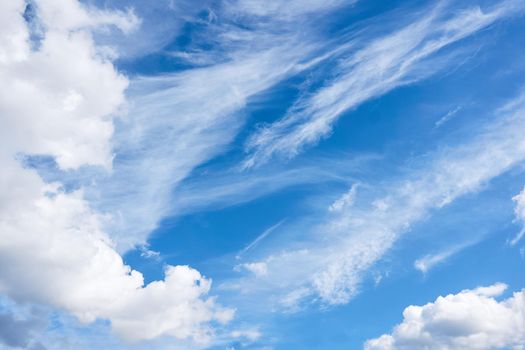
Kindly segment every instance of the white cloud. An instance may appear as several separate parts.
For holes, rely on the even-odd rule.
[[[419,259],[414,262],[414,267],[422,273],[426,274],[430,269],[439,264],[442,263],[456,252],[453,250],[448,250],[432,255],[427,255]]]
[[[268,271],[267,268],[267,264],[264,262],[254,262],[250,263],[246,263],[236,266],[235,270],[238,271],[242,268],[250,272],[259,277],[264,276],[266,275]]]
[[[313,225],[310,217],[304,218],[304,224],[288,225],[291,230],[278,233],[283,240],[301,231],[300,240],[292,241],[291,245],[273,250],[267,258],[258,260],[267,263],[266,285],[255,288],[249,277],[233,282],[234,287],[246,292],[251,287],[259,299],[266,294],[273,300],[289,300],[288,295],[295,295],[293,306],[299,305],[305,300],[318,300],[326,304],[339,304],[348,302],[357,292],[368,270],[385,255],[402,235],[409,231],[414,224],[423,220],[434,212],[460,197],[480,190],[491,180],[525,161],[525,143],[522,136],[525,129],[525,100],[517,97],[506,108],[495,111],[493,121],[478,129],[477,135],[458,145],[427,154],[425,160],[417,168],[411,167],[409,175],[384,180],[377,184],[366,184],[360,192],[360,201],[349,208],[331,214],[326,218],[318,217]]]
[[[219,21],[206,22],[204,31],[214,38],[213,43],[219,48],[208,52],[209,60],[205,66],[152,77],[138,77],[131,82],[128,92],[127,116],[117,122],[113,144],[116,154],[111,175],[98,180],[95,186],[86,189],[86,194],[99,210],[117,213],[109,228],[119,251],[125,251],[138,244],[142,244],[161,219],[177,210],[186,211],[183,195],[180,202],[172,200],[174,191],[179,190],[179,185],[197,166],[226,151],[245,120],[244,110],[248,101],[284,79],[310,67],[316,62],[312,57],[317,46],[299,38],[295,32],[287,31],[276,33],[265,27],[249,30]],[[230,20],[227,5],[222,16]]]
[[[258,340],[261,336],[261,334],[259,330],[255,329],[244,329],[240,330],[236,330],[231,332],[231,337],[234,338],[245,338],[252,342]]]
[[[438,128],[445,123],[452,119],[457,113],[461,111],[462,107],[461,106],[457,106],[457,107],[449,111],[435,123],[435,127]]]
[[[132,11],[107,11],[85,5],[75,0],[52,1],[46,0],[34,1],[36,17],[42,36],[37,48],[30,45],[28,26],[22,16],[26,2],[19,0],[0,4],[2,23],[0,27],[0,113],[3,117],[0,186],[0,236],[0,291],[19,302],[41,303],[69,312],[86,323],[101,318],[110,320],[113,328],[123,338],[134,341],[165,335],[205,342],[213,335],[213,324],[228,321],[232,316],[232,310],[222,308],[207,296],[211,282],[189,267],[167,267],[165,279],[144,285],[142,274],[125,265],[119,253],[143,243],[160,219],[172,210],[171,192],[196,166],[225,150],[244,121],[242,110],[249,99],[285,78],[318,63],[310,58],[315,46],[297,38],[295,31],[276,34],[264,27],[254,32],[210,23],[210,33],[217,34],[226,53],[202,68],[148,78],[139,77],[130,82],[115,70],[110,59],[119,55],[112,47],[101,47],[95,39],[107,35],[117,29],[127,33],[136,29],[140,22]],[[59,168],[56,183],[47,183],[33,170],[23,167],[14,157],[21,154],[51,156]],[[80,189],[73,192],[63,190],[60,174],[79,177]],[[258,45],[246,49],[247,41]],[[96,179],[87,176],[96,171]]]
[[[26,42],[29,36],[28,31],[19,29],[24,27],[24,19],[20,16],[12,16],[13,13],[22,13],[25,8],[25,3],[21,1],[6,1],[1,4],[0,21],[2,24],[0,35],[0,63],[5,64],[10,62],[14,62],[22,60],[27,57],[28,49]]]
[[[470,242],[448,247],[448,248],[434,254],[426,255],[418,259],[414,263],[414,267],[418,270],[424,275],[437,265],[444,263],[448,259],[459,252],[472,244],[472,242]]]
[[[180,339],[191,338],[202,343],[208,342],[213,334],[213,329],[205,324],[210,321],[215,321],[223,324],[229,322],[233,316],[233,310],[220,308],[215,303],[213,299],[202,299],[208,292],[211,286],[211,282],[203,278],[199,272],[186,266],[169,266],[166,271],[165,280],[152,282],[145,287],[123,296],[114,302],[106,312],[112,323],[114,330],[124,338],[130,341],[135,341],[147,339],[152,339],[161,335],[171,335]]]
[[[284,2],[277,0],[268,0],[263,2],[256,0],[232,0],[230,6],[231,10],[237,13],[247,14],[257,16],[270,17],[274,22],[276,19],[287,20],[296,20],[301,17],[308,15],[314,14],[318,15],[328,10],[332,10],[344,4],[347,5],[356,2],[356,0],[352,1],[334,0],[292,0]]]
[[[496,116],[497,121],[483,129],[478,137],[470,142],[429,157],[432,161],[427,166],[416,171],[407,179],[389,184],[386,193],[379,197],[389,204],[384,210],[372,209],[376,199],[372,200],[372,208],[365,206],[342,212],[340,218],[332,221],[322,229],[335,243],[326,245],[326,251],[320,251],[320,271],[314,274],[314,288],[322,298],[330,303],[345,303],[356,293],[362,274],[384,255],[403,233],[407,232],[413,224],[425,218],[431,210],[440,208],[450,203],[459,197],[478,190],[485,184],[525,159],[525,145],[519,133],[525,129],[525,105],[515,105],[515,110]]]
[[[340,211],[349,207],[354,203],[357,192],[358,185],[357,184],[353,184],[348,191],[331,204],[329,208],[329,211],[336,212]]]
[[[501,349],[505,348],[518,350],[525,348],[525,291],[516,292],[509,298],[499,301],[495,298],[501,295],[505,290],[507,286],[503,284],[496,284],[491,286],[438,297],[434,302],[421,306],[408,306],[403,313],[403,322],[395,327],[392,333],[367,341],[363,347],[367,350],[408,350],[413,349],[444,350],[451,349],[480,350]]]
[[[477,7],[459,11],[452,15],[445,11],[442,3],[416,21],[393,33],[379,38],[362,38],[366,45],[355,51],[356,44],[347,46],[346,58],[340,60],[333,72],[334,78],[315,92],[307,94],[294,103],[283,118],[257,131],[247,142],[246,149],[249,155],[245,162],[247,168],[266,162],[275,155],[280,155],[290,158],[296,155],[306,146],[317,143],[321,138],[329,135],[335,122],[344,112],[356,107],[369,99],[380,96],[397,87],[416,82],[428,77],[456,62],[454,54],[444,58],[440,53],[443,49],[475,33],[500,19],[511,16],[524,9],[520,1],[510,0],[501,3],[486,12]]]
[[[281,226],[285,221],[286,220],[282,220],[265,230],[254,240],[239,252],[236,257],[239,259],[240,258],[246,253],[258,246],[260,242],[270,235],[270,234]]]
[[[331,157],[310,157],[306,162],[302,161],[299,165],[291,164],[274,164],[251,171],[233,171],[229,169],[216,170],[212,167],[207,167],[198,174],[186,179],[175,191],[176,200],[174,213],[181,215],[206,210],[215,210],[249,201],[283,189],[295,186],[309,186],[332,182],[347,183],[353,180],[350,172],[366,168],[370,162],[378,159],[377,155],[369,154],[364,155],[356,156],[341,155],[336,160]]]
[[[63,0],[59,1],[49,0],[37,0],[35,1],[40,19],[44,24],[48,31],[71,31],[83,28],[90,28],[94,30],[99,30],[103,27],[108,25],[115,26],[125,33],[131,32],[132,30],[136,29],[140,22],[131,9],[126,12],[116,10],[112,11],[101,10],[97,8],[87,6],[76,0]]]
[[[77,168],[82,165],[102,165],[110,168],[112,155],[109,141],[113,130],[112,118],[108,116],[124,102],[124,90],[128,83],[126,78],[116,72],[110,63],[97,57],[96,48],[89,33],[81,30],[72,32],[61,30],[48,30],[38,51],[32,51],[27,41],[28,31],[25,23],[20,14],[24,9],[24,1],[9,1],[10,8],[3,8],[2,13],[9,13],[12,19],[7,27],[1,26],[0,31],[1,42],[9,41],[18,48],[12,52],[10,48],[0,67],[2,90],[0,94],[0,110],[3,120],[4,126],[0,132],[5,145],[3,152],[53,155],[62,169]],[[47,8],[45,2],[38,6],[43,10]],[[15,21],[18,26],[10,28]],[[11,8],[16,2],[20,5]],[[17,33],[14,37],[13,30]]]
[[[128,114],[117,127],[113,141],[117,156],[114,161],[112,175],[98,181],[89,196],[101,210],[119,213],[109,227],[120,251],[127,250],[137,244],[142,244],[161,218],[172,213],[177,208],[172,198],[172,191],[196,166],[225,151],[244,121],[241,111],[245,106],[248,98],[263,91],[295,71],[296,64],[304,51],[289,52],[287,46],[260,50],[255,54],[248,54],[228,62],[159,77],[139,78],[132,82],[129,94]],[[98,198],[98,193],[105,194]]]
[[[510,241],[511,245],[514,245],[520,241],[525,233],[525,186],[524,189],[517,195],[512,198],[512,199],[516,204],[514,211],[515,213],[515,220],[523,226],[519,233],[517,234],[515,238]]]
[[[53,157],[62,170],[73,169],[88,165],[96,165],[111,170],[113,154],[111,139],[113,131],[113,117],[125,100],[124,91],[128,84],[127,79],[116,72],[111,62],[100,56],[91,34],[91,26],[113,25],[128,31],[136,20],[134,15],[88,9],[76,1],[34,1],[46,32],[40,47],[33,51],[28,40],[28,28],[22,17],[25,0],[0,2],[0,15],[10,20],[0,22],[0,114],[2,118],[0,161],[2,168],[0,175],[0,292],[16,301],[48,305],[73,314],[83,322],[91,322],[98,318],[110,320],[114,330],[124,338],[133,341],[168,335],[203,342],[214,334],[210,324],[227,322],[234,315],[232,310],[223,308],[206,296],[212,283],[197,271],[185,266],[167,266],[164,280],[144,284],[143,275],[127,266],[114,248],[115,244],[103,228],[112,217],[94,210],[86,200],[82,189],[72,192],[63,191],[60,183],[45,183],[34,170],[23,167],[16,159],[18,154],[45,155]]]

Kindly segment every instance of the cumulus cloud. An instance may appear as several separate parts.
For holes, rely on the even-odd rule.
[[[92,27],[115,26],[124,31],[131,30],[137,21],[132,13],[110,12],[88,8],[75,0],[51,1],[35,1],[36,14],[45,31],[40,46],[36,48],[30,46],[28,25],[23,18],[26,2],[21,0],[0,2],[0,15],[7,20],[0,22],[0,112],[2,118],[0,161],[2,168],[0,175],[0,292],[18,302],[39,303],[72,313],[83,322],[91,322],[99,318],[110,320],[115,331],[127,340],[136,341],[167,335],[204,342],[213,334],[209,322],[225,323],[233,316],[233,311],[218,306],[212,298],[206,298],[212,282],[187,266],[167,266],[164,280],[144,284],[143,275],[126,265],[115,249],[115,243],[103,228],[112,215],[95,211],[85,198],[83,188],[67,192],[60,182],[46,183],[33,169],[27,168],[19,161],[20,155],[44,155],[53,157],[61,171],[88,166],[98,166],[111,170],[113,154],[111,139],[114,127],[113,120],[125,100],[124,91],[128,84],[127,79],[116,71],[111,62],[100,55],[92,36]]]
[[[16,153],[52,155],[62,169],[73,169],[85,165],[100,165],[110,168],[112,154],[109,140],[114,129],[110,115],[124,102],[124,90],[128,85],[127,79],[115,71],[111,63],[98,57],[96,47],[88,31],[63,29],[61,25],[56,29],[48,28],[38,50],[33,51],[28,43],[29,31],[22,15],[26,6],[24,1],[9,1],[2,4],[2,13],[10,17],[6,24],[0,27],[1,43],[10,43],[1,47],[6,49],[2,55],[0,70],[2,77],[2,91],[0,95],[0,110],[4,126],[0,132],[3,142],[4,153],[11,155]],[[38,13],[48,10],[47,2],[37,3]],[[84,28],[80,25],[74,29]]]
[[[478,350],[501,349],[507,348],[516,350],[525,348],[525,290],[515,293],[510,297],[500,301],[495,298],[504,292],[507,286],[503,284],[496,284],[491,286],[462,291],[457,294],[452,294],[438,297],[435,301],[422,306],[411,305],[404,310],[402,323],[396,326],[391,334],[387,334],[375,339],[368,340],[363,347],[367,350],[402,350],[421,349],[436,350],[459,349]]]
[[[151,339],[161,335],[171,335],[181,339],[192,338],[200,342],[207,342],[213,334],[212,327],[199,325],[212,320],[223,324],[230,321],[233,316],[233,310],[221,308],[215,304],[214,299],[202,299],[208,292],[211,286],[211,282],[201,276],[199,272],[186,266],[169,266],[166,271],[165,280],[152,282],[145,287],[122,297],[111,305],[107,313],[111,320],[113,328],[126,339],[132,341]]]

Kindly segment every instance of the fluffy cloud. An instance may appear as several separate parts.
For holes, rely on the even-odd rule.
[[[192,338],[200,342],[206,342],[212,333],[212,329],[206,326],[198,327],[199,324],[210,321],[216,321],[220,323],[225,323],[231,320],[234,312],[230,309],[224,309],[217,306],[212,298],[206,300],[200,299],[203,295],[207,294],[211,286],[211,282],[203,278],[199,272],[186,266],[169,266],[166,271],[166,277],[164,281],[155,281],[133,293],[125,295],[114,303],[107,312],[112,321],[114,329],[126,339],[133,341],[145,339],[150,339],[166,334],[179,338]]]
[[[408,306],[403,313],[403,322],[395,327],[393,332],[366,342],[365,349],[369,350],[420,349],[436,350],[457,349],[483,350],[508,348],[515,349],[525,349],[525,290],[515,293],[509,298],[499,301],[495,298],[503,293],[507,286],[503,284],[496,284],[491,286],[479,288],[472,290],[465,290],[457,294],[451,294],[444,297],[440,296],[433,303],[429,303],[423,306]]]
[[[0,132],[3,142],[3,152],[9,156],[16,153],[53,155],[60,167],[66,169],[77,168],[83,165],[99,165],[110,166],[112,156],[109,142],[113,131],[113,124],[109,115],[124,102],[124,91],[128,83],[126,79],[115,71],[111,63],[99,57],[96,47],[89,32],[85,30],[74,31],[48,28],[38,50],[33,52],[29,42],[29,31],[22,15],[25,8],[25,1],[10,1],[8,5],[4,4],[0,5],[3,14],[9,14],[10,20],[0,27],[0,43],[6,43],[0,61],[1,90],[0,95],[0,111],[4,126]],[[47,2],[37,3],[39,11],[47,12]],[[42,25],[47,28],[48,22],[44,21]],[[49,15],[54,22],[56,16]]]
[[[212,283],[187,266],[167,267],[165,279],[144,285],[143,275],[127,266],[114,248],[114,243],[103,228],[112,218],[110,214],[95,212],[84,197],[83,190],[65,191],[60,183],[47,183],[33,170],[22,165],[19,155],[44,155],[53,157],[62,170],[74,169],[84,166],[100,166],[111,170],[113,156],[112,151],[113,118],[125,101],[124,93],[128,82],[101,53],[92,37],[92,26],[112,26],[128,32],[138,23],[132,13],[110,12],[86,8],[75,0],[50,1],[42,0],[33,2],[37,16],[27,21],[38,21],[45,32],[37,48],[31,45],[29,27],[23,15],[27,5],[24,0],[0,2],[0,114],[2,119],[0,159],[0,292],[18,302],[41,303],[72,313],[85,323],[100,318],[109,319],[115,331],[130,342],[149,339],[162,335],[206,341],[213,332],[207,322],[227,322],[233,315],[232,311],[218,306],[212,298],[205,298]]]

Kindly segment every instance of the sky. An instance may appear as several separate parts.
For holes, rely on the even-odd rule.
[[[455,350],[525,349],[525,3],[521,0],[396,1],[330,0],[7,0],[0,4],[0,349],[57,350],[205,350],[288,350],[303,349],[358,350]]]

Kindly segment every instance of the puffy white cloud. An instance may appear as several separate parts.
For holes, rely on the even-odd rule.
[[[126,339],[133,341],[154,338],[161,335],[171,335],[181,339],[192,338],[200,342],[207,342],[214,331],[208,326],[199,327],[199,325],[209,321],[216,321],[223,324],[231,320],[233,316],[233,310],[218,307],[212,298],[205,300],[200,298],[208,293],[212,283],[201,276],[199,272],[186,266],[169,266],[166,271],[165,281],[155,281],[131,294],[124,295],[111,306],[107,312],[112,322],[113,328]]]
[[[214,333],[208,322],[224,323],[231,319],[234,311],[217,306],[213,298],[206,298],[212,282],[187,266],[167,266],[164,280],[145,284],[142,274],[125,265],[104,228],[112,215],[96,212],[84,197],[82,188],[73,192],[64,191],[60,183],[46,183],[34,170],[24,167],[17,159],[19,154],[52,156],[61,169],[73,169],[88,165],[102,166],[109,170],[112,165],[112,150],[113,118],[125,101],[124,92],[128,84],[127,79],[116,71],[111,62],[100,55],[91,33],[91,26],[112,25],[127,31],[137,22],[133,14],[89,9],[75,0],[51,1],[43,0],[35,1],[36,12],[45,30],[41,44],[35,49],[30,46],[28,25],[23,18],[25,0],[0,2],[0,29],[0,115],[2,119],[0,160],[0,292],[18,302],[39,303],[72,313],[83,322],[90,322],[98,318],[109,319],[115,331],[127,340],[136,341],[167,335],[204,342]]]
[[[24,10],[24,1],[11,1],[0,4],[3,15],[9,14],[10,20],[0,27],[0,43],[9,42],[10,46],[2,46],[6,53],[0,65],[0,114],[4,123],[0,135],[3,141],[3,151],[7,154],[22,153],[51,155],[55,158],[59,166],[65,169],[76,168],[82,165],[99,165],[110,166],[112,155],[109,141],[113,131],[113,125],[110,116],[124,101],[124,90],[128,85],[127,79],[115,71],[111,63],[97,56],[96,47],[89,32],[80,30],[73,31],[48,29],[38,51],[32,51],[30,47],[28,28],[21,15]],[[46,1],[37,3],[39,11],[45,11],[48,7]]]
[[[0,30],[0,63],[4,64],[15,61],[19,61],[25,58],[28,53],[28,47],[26,42],[29,36],[27,30],[20,30],[25,26],[23,17],[19,16],[13,16],[13,13],[22,13],[25,8],[25,3],[22,1],[4,1],[0,6],[0,23],[2,23]]]
[[[438,297],[434,302],[421,306],[408,306],[403,313],[403,322],[395,327],[392,333],[367,341],[364,346],[366,350],[408,350],[412,349],[445,350],[450,349],[483,350],[508,348],[516,350],[525,348],[525,290],[515,293],[509,298],[499,301],[495,298],[504,292],[507,286],[503,284],[496,284],[491,286]]]
[[[204,278],[195,270],[183,266],[167,268],[165,281],[156,281],[144,286],[142,274],[125,265],[109,239],[100,229],[100,222],[105,218],[91,211],[81,192],[66,194],[47,186],[33,173],[24,170],[12,171],[16,178],[5,181],[24,185],[42,191],[33,193],[24,190],[24,198],[15,205],[9,205],[0,212],[0,228],[2,240],[0,247],[0,290],[16,300],[41,303],[54,306],[72,313],[85,322],[90,322],[97,318],[105,318],[111,320],[113,328],[124,338],[133,341],[153,338],[163,334],[184,338],[191,337],[199,341],[205,341],[213,333],[204,323],[213,320],[224,322],[232,318],[232,311],[218,307],[212,299],[205,299],[210,287],[210,281]],[[13,196],[19,195],[21,191],[13,190]],[[8,192],[8,188],[2,188],[2,193]]]

